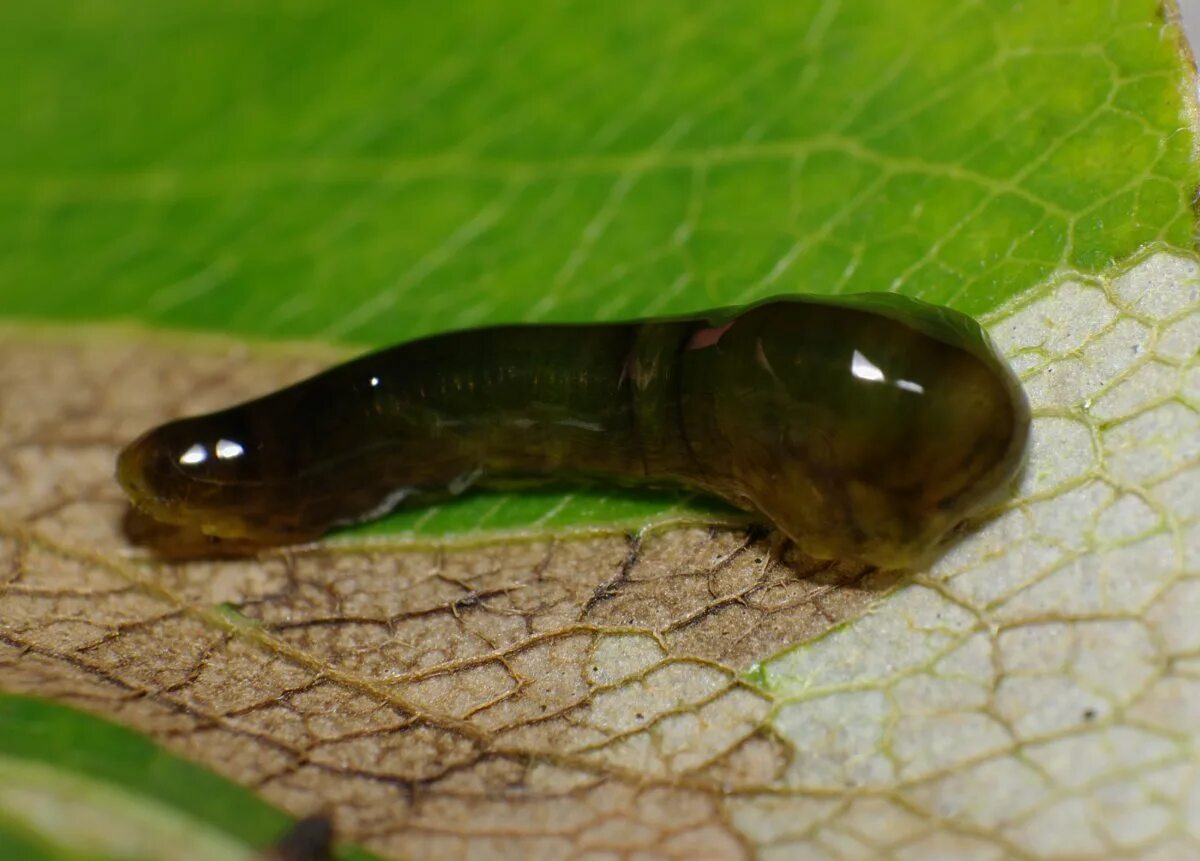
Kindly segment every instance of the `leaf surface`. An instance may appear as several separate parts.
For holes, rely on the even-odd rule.
[[[261,338],[315,339],[379,347],[435,331],[501,321],[602,320],[703,310],[778,294],[895,290],[979,314],[1067,267],[1094,269],[1157,240],[1188,248],[1194,226],[1189,201],[1196,182],[1177,30],[1164,26],[1156,0],[1051,4],[923,0],[898,15],[886,0],[849,4],[823,0],[742,8],[663,3],[621,10],[543,0],[518,10],[498,1],[433,9],[418,4],[178,3],[152,11],[124,0],[55,4],[38,16],[16,6],[0,12],[0,47],[16,84],[0,96],[0,114],[16,118],[15,132],[0,139],[0,194],[10,201],[1,275],[7,314],[62,320],[118,319]],[[417,539],[590,529],[711,515],[686,497],[583,490],[538,496],[495,494],[396,518],[373,531]]]
[[[16,127],[0,140],[0,275],[8,324],[0,339],[0,689],[48,696],[112,718],[299,816],[328,808],[343,835],[391,857],[738,857],[1186,858],[1200,851],[1195,754],[1200,475],[1200,286],[1193,252],[1193,78],[1175,30],[1154,2],[1031,4],[921,2],[905,5],[820,2],[708,8],[655,3],[623,10],[582,4],[333,7],[304,0],[285,4],[177,4],[151,9],[114,1],[0,9],[0,63],[10,67],[0,106]],[[157,562],[131,546],[111,468],[117,445],[166,416],[221,406],[300,377],[347,351],[451,327],[504,320],[599,319],[694,310],[780,292],[844,292],[894,288],[981,314],[1026,381],[1036,412],[1032,461],[1012,505],[914,578],[816,564],[741,528],[674,528],[629,538],[620,529],[725,516],[676,498],[589,493],[472,497],[323,544],[248,560]],[[0,798],[0,844],[35,857],[79,857],[10,795]],[[195,821],[196,804],[235,796],[205,778],[159,794],[137,814]],[[110,781],[62,755],[51,776],[85,788]],[[46,786],[21,749],[5,753],[16,786]],[[137,329],[64,331],[76,320],[132,320]],[[110,773],[127,757],[100,732],[94,749]],[[245,347],[244,342],[303,339],[305,346]],[[126,787],[91,809],[110,813]],[[57,794],[46,809],[80,813]]]
[[[51,858],[72,861],[118,859],[143,861],[230,861],[259,858],[256,850],[270,848],[290,827],[288,818],[243,788],[215,777],[212,773],[168,754],[141,735],[61,705],[0,692],[0,845],[11,859]],[[345,850],[336,856],[343,861],[370,861],[371,856],[359,850]]]

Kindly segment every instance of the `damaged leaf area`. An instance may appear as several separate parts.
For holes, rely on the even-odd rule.
[[[472,547],[334,542],[248,559],[160,562],[129,541],[126,506],[110,475],[118,444],[163,415],[208,408],[303,375],[320,362],[209,344],[168,347],[147,338],[9,333],[0,342],[0,573],[0,688],[50,696],[131,727],[298,815],[328,809],[342,835],[389,857],[638,858],[1186,858],[1200,855],[1200,779],[1195,754],[1200,716],[1200,584],[1200,269],[1194,259],[1160,251],[1106,277],[1062,276],[989,321],[992,333],[1023,376],[1035,410],[1032,457],[1014,504],[960,541],[935,567],[909,577],[807,561],[770,538],[734,529],[680,528],[629,536],[529,540]],[[22,810],[0,797],[6,822]]]
[[[203,403],[219,403],[310,370],[290,361],[248,363],[243,353],[195,355],[99,340],[79,347],[22,336],[5,342],[3,388],[29,409],[5,415],[5,500],[4,588],[0,596],[0,686],[65,700],[131,725],[298,813],[332,807],[340,832],[383,852],[417,858],[459,857],[468,851],[560,856],[579,846],[660,850],[669,857],[694,857],[701,848],[734,858],[747,846],[726,822],[715,786],[769,783],[788,749],[766,723],[771,699],[738,676],[752,660],[858,614],[896,579],[874,571],[799,562],[804,578],[781,560],[778,544],[740,532],[689,529],[645,537],[515,543],[470,550],[399,550],[342,545],[282,553],[255,560],[156,564],[129,550],[124,499],[110,476],[118,444],[153,417]]]

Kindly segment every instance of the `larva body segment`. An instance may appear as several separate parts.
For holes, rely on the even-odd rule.
[[[960,314],[887,293],[835,300],[790,297],[697,317],[614,324],[492,327],[433,336],[360,357],[293,386],[220,412],[171,422],[138,438],[119,457],[118,477],[135,504],[157,519],[196,527],[213,535],[277,544],[312,538],[336,526],[380,515],[402,500],[456,493],[473,483],[512,478],[687,486],[715,494],[772,522],[814,557],[855,559],[889,567],[915,564],[929,553],[940,537],[1008,483],[1020,466],[1028,433],[1029,409],[1018,384],[977,323]]]

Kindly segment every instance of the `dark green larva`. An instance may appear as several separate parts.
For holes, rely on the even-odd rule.
[[[813,557],[852,559],[894,568],[922,561],[947,532],[1010,482],[1021,463],[1029,429],[1029,408],[1018,383],[979,325],[958,312],[890,294],[865,294],[835,300],[789,297],[700,316],[614,324],[498,326],[427,337],[357,358],[285,389],[216,413],[173,421],[143,435],[120,453],[117,477],[135,504],[155,518],[221,536],[275,544],[311,539],[337,526],[379,516],[404,500],[437,499],[473,484],[514,478],[686,486],[717,495],[773,523]]]

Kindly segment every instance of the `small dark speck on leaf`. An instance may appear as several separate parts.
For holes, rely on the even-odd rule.
[[[1097,715],[1096,709],[1091,708],[1087,708],[1083,713],[1083,717],[1085,721],[1091,721],[1095,719]]]
[[[280,838],[278,842],[261,856],[264,861],[329,861],[332,857],[332,848],[334,832],[331,820],[325,814],[317,814],[300,819]]]

